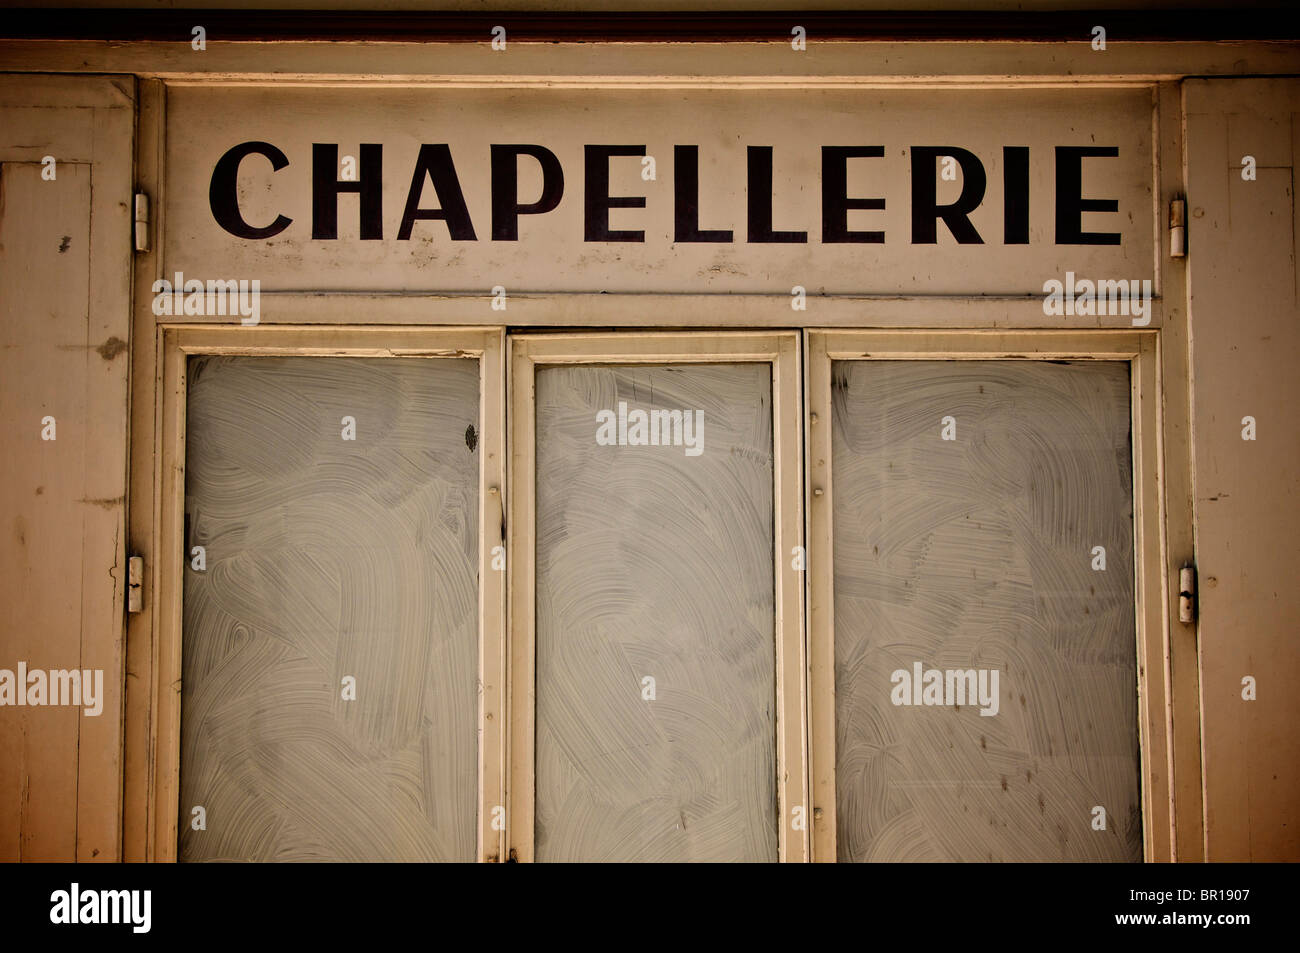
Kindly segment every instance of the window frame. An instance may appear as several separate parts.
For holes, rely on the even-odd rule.
[[[187,359],[192,355],[474,359],[479,367],[479,650],[477,819],[476,854],[478,861],[498,861],[505,848],[505,832],[495,826],[492,808],[504,800],[507,741],[505,716],[506,656],[506,572],[492,569],[493,547],[504,546],[502,488],[505,484],[505,339],[502,327],[429,328],[417,327],[277,325],[265,326],[158,324],[159,388],[157,406],[156,487],[153,552],[160,554],[152,570],[156,596],[152,630],[151,683],[154,687],[148,705],[146,785],[148,809],[146,859],[158,861],[176,861],[179,829],[182,609],[184,554],[185,431],[187,402]]]
[[[506,812],[511,861],[534,861],[536,649],[536,487],[535,376],[538,366],[588,364],[768,363],[772,373],[774,582],[776,691],[776,769],[778,821],[778,862],[809,860],[811,827],[808,794],[807,676],[803,572],[792,566],[791,548],[804,545],[800,334],[796,331],[733,332],[631,332],[510,335],[509,493],[510,501],[510,708],[511,738],[509,799]]]
[[[1158,330],[1006,331],[926,330],[909,331],[809,329],[805,331],[808,432],[808,552],[810,565],[827,568],[809,575],[810,729],[815,861],[836,861],[835,701],[832,446],[832,362],[842,360],[1049,360],[1125,361],[1130,364],[1130,422],[1132,445],[1134,589],[1143,851],[1145,861],[1172,859],[1175,806],[1171,782],[1173,739],[1169,681],[1167,555],[1163,516],[1164,483],[1159,338]]]
[[[149,567],[156,610],[147,631],[131,634],[149,639],[150,683],[145,725],[128,709],[125,734],[147,738],[147,757],[127,766],[147,790],[144,855],[148,860],[176,860],[178,827],[186,392],[186,361],[190,355],[409,357],[477,359],[480,371],[480,674],[477,860],[533,860],[535,688],[535,368],[555,364],[769,363],[772,374],[777,715],[778,860],[835,861],[834,653],[830,370],[834,360],[1104,360],[1130,363],[1135,596],[1144,859],[1172,860],[1178,822],[1195,825],[1190,800],[1177,812],[1171,760],[1178,739],[1200,727],[1186,723],[1174,734],[1170,642],[1178,637],[1171,620],[1170,557],[1162,502],[1167,494],[1159,330],[895,330],[623,331],[508,334],[504,327],[158,324],[158,378],[151,552],[179,554]],[[807,545],[805,565],[825,568],[809,573],[792,566],[792,547]],[[493,546],[506,548],[507,571],[492,570]],[[792,809],[804,807],[801,829]]]

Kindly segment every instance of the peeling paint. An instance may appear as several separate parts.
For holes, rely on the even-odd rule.
[[[79,498],[75,502],[96,506],[109,511],[115,507],[123,505],[124,501],[124,496],[120,496],[112,498]]]

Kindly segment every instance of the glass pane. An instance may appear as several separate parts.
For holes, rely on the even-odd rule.
[[[204,357],[189,361],[183,667],[180,856],[183,860],[471,860],[476,850],[478,593],[478,365],[472,360]],[[195,806],[204,808],[205,830],[196,830]],[[202,546],[205,566],[197,570],[192,548]]]
[[[536,387],[537,469],[537,683],[535,848],[538,861],[748,861],[777,859],[771,372],[769,364],[631,366],[562,366],[538,368]]]
[[[1140,861],[1141,856],[1128,365],[1108,362],[850,361],[833,364],[833,472],[838,856],[848,861]]]

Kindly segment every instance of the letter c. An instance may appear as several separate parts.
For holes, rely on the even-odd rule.
[[[281,214],[267,227],[254,227],[244,220],[238,205],[237,178],[240,164],[245,157],[253,153],[261,154],[270,160],[273,171],[277,171],[287,166],[289,161],[283,152],[269,143],[260,141],[251,141],[239,144],[227,151],[217,162],[212,175],[209,192],[210,207],[215,220],[226,231],[238,237],[249,239],[263,239],[275,236],[286,228],[293,220]]]

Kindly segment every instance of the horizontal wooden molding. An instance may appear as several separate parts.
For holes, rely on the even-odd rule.
[[[453,43],[489,43],[493,26],[505,26],[509,42],[542,43],[654,42],[789,42],[794,25],[805,27],[808,41],[937,41],[1090,42],[1093,26],[1105,26],[1108,43],[1169,41],[1248,40],[1294,41],[1300,38],[1300,19],[1269,14],[1286,8],[1282,4],[1246,3],[1244,7],[1173,11],[1160,10],[840,12],[835,11],[616,13],[294,11],[290,10],[13,8],[0,17],[0,38],[188,42],[193,25],[203,25],[211,41],[355,41]]]

